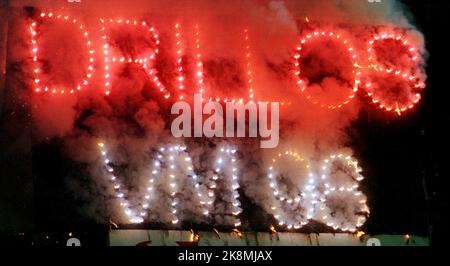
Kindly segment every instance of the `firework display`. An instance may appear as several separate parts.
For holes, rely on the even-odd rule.
[[[296,48],[297,52],[294,57],[296,60],[295,65],[297,68],[295,75],[297,78],[297,84],[302,93],[305,93],[306,98],[311,100],[314,104],[318,104],[322,107],[333,109],[340,108],[349,103],[351,99],[355,98],[355,93],[358,92],[358,88],[360,81],[361,71],[357,67],[358,65],[357,60],[357,56],[355,52],[355,49],[348,39],[342,36],[339,33],[323,31],[313,31],[315,32],[307,33],[303,38],[302,36],[300,43],[302,44]],[[314,40],[321,38],[324,39],[330,39],[334,41],[341,42],[349,54],[350,60],[350,64],[354,67],[351,71],[351,80],[352,82],[349,88],[349,93],[341,103],[335,103],[329,104],[321,103],[313,97],[307,92],[307,87],[311,86],[308,81],[301,77],[303,72],[299,62],[302,58],[302,51],[306,45],[310,42],[314,44]]]

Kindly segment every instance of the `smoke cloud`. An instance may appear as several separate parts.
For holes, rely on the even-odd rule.
[[[422,36],[414,27],[406,12],[398,2],[385,0],[376,4],[358,0],[282,1],[186,1],[83,1],[78,4],[50,1],[13,0],[11,4],[15,9],[14,40],[18,44],[9,54],[10,60],[18,62],[23,70],[18,75],[27,84],[13,84],[14,91],[22,100],[32,104],[32,122],[34,138],[38,144],[53,139],[62,140],[67,158],[85,165],[90,178],[90,188],[79,193],[89,204],[83,207],[84,214],[100,220],[105,216],[112,217],[120,222],[127,222],[114,195],[114,190],[106,176],[97,145],[98,141],[107,144],[111,160],[118,170],[117,176],[125,186],[133,205],[137,205],[145,193],[156,151],[167,144],[176,142],[186,146],[196,173],[201,177],[202,192],[207,193],[213,174],[217,150],[223,143],[224,139],[187,139],[175,140],[170,133],[170,107],[175,97],[166,100],[139,64],[115,64],[111,70],[112,81],[111,95],[105,96],[100,18],[128,19],[144,21],[156,28],[161,41],[155,64],[158,76],[167,89],[176,95],[177,70],[174,25],[180,23],[184,47],[183,64],[188,95],[195,93],[196,36],[193,26],[199,25],[201,59],[203,63],[205,79],[205,98],[248,98],[244,30],[248,30],[254,93],[258,101],[283,101],[280,113],[280,146],[273,150],[259,150],[259,141],[245,138],[224,140],[227,144],[235,146],[238,151],[240,193],[270,214],[274,201],[267,170],[275,156],[286,151],[297,152],[310,163],[312,171],[319,172],[324,159],[333,154],[345,153],[352,156],[352,149],[348,145],[347,129],[370,102],[365,96],[358,95],[341,108],[331,109],[319,105],[337,105],[353,92],[355,69],[344,45],[340,42],[316,40],[303,46],[299,66],[308,86],[305,92],[311,95],[311,100],[299,91],[294,77],[295,63],[293,57],[299,44],[299,37],[314,31],[342,32],[358,53],[357,63],[362,66],[370,65],[365,55],[369,38],[387,30],[407,35],[420,56],[413,68],[407,53],[393,43],[376,46],[379,61],[406,69],[424,82],[423,60],[426,53]],[[77,18],[88,30],[96,53],[95,72],[88,86],[73,94],[34,94],[33,64],[30,58],[30,37],[26,17],[20,9],[24,6],[34,6],[40,12],[64,13]],[[39,43],[44,82],[57,87],[73,87],[86,70],[88,51],[79,32],[66,23],[50,23],[43,18],[39,23]],[[201,208],[195,198],[193,184],[186,179],[179,183],[183,219],[198,223],[233,224],[234,220],[229,217],[232,206],[228,187],[218,185],[212,220],[206,220],[195,217]],[[110,30],[111,53],[117,56],[138,58],[155,50],[147,41],[148,37],[138,28],[121,25]],[[280,190],[294,199],[308,182],[308,173],[298,169],[288,159],[277,167],[281,172],[277,180]],[[411,102],[417,93],[400,80],[398,85],[384,75],[376,76],[370,81],[379,87],[380,96],[392,105]],[[345,196],[330,196],[329,208],[342,228],[351,226],[357,203]],[[149,219],[156,222],[168,223],[169,195],[167,189],[169,180],[164,179],[155,187],[156,195],[151,207],[154,212]],[[354,177],[343,165],[340,170],[329,171],[329,178],[339,186],[354,186]],[[289,219],[302,221],[307,215],[307,204],[300,209],[286,208],[284,212]],[[73,175],[68,184],[75,190],[80,190],[80,181]],[[394,88],[401,88],[400,96],[391,94]],[[361,80],[361,86],[367,81]]]

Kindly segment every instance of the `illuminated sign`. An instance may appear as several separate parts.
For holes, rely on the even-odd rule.
[[[216,97],[205,85],[201,48],[207,44],[200,44],[200,26],[195,24],[195,47],[185,47],[182,24],[176,23],[173,28],[175,56],[176,80],[165,85],[155,66],[159,51],[160,41],[158,30],[144,21],[125,19],[99,19],[100,36],[91,36],[87,28],[77,19],[66,15],[42,12],[38,17],[31,20],[29,28],[31,35],[31,53],[34,66],[34,92],[39,93],[51,93],[70,94],[89,86],[91,80],[97,75],[101,77],[105,95],[109,95],[114,84],[113,68],[121,64],[135,64],[142,67],[155,88],[166,100],[175,95],[179,101],[196,93],[209,94],[208,101],[228,102],[243,101],[243,97]],[[421,99],[420,92],[426,86],[418,70],[423,63],[423,59],[417,47],[414,47],[403,29],[391,29],[371,35],[366,41],[367,47],[363,49],[355,47],[351,41],[353,37],[343,29],[335,30],[317,30],[303,33],[299,40],[298,46],[292,48],[292,89],[296,88],[311,102],[324,108],[333,109],[341,108],[351,102],[358,91],[363,90],[380,108],[400,114],[412,108]],[[45,78],[49,73],[42,69],[39,37],[41,33],[39,25],[45,21],[60,21],[78,29],[79,36],[83,39],[86,61],[83,66],[84,71],[72,87],[62,86],[57,88],[52,85],[52,81]],[[348,73],[341,73],[338,79],[349,84],[346,95],[331,102],[325,102],[314,96],[315,81],[308,78],[308,63],[303,61],[311,47],[317,47],[330,42],[347,52],[342,53],[351,69]],[[147,46],[141,51],[137,50],[135,55],[124,55],[116,44],[110,30],[119,27],[123,31],[138,29],[144,33]],[[257,99],[257,92],[253,86],[254,73],[251,66],[251,48],[248,42],[249,38],[248,30],[244,29],[244,61],[249,101],[263,101],[267,99]],[[377,46],[383,47],[394,47],[405,50],[404,57],[411,59],[407,65],[400,65],[378,56]],[[187,69],[183,58],[189,49],[196,61],[191,70]],[[192,82],[195,88],[186,85],[188,81],[186,74],[188,71],[194,73]],[[400,93],[391,93],[395,90],[400,90]]]

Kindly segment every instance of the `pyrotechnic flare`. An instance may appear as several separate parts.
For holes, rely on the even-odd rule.
[[[180,97],[179,95],[179,100],[183,100],[185,97],[185,81],[186,77],[184,76],[183,61],[184,50],[182,36],[181,31],[181,27],[179,23],[177,23],[174,27],[175,38],[176,44],[176,67],[177,73],[176,77],[177,83],[177,87],[179,91]]]
[[[166,179],[168,179],[170,191],[171,202],[172,224],[176,224],[180,221],[178,213],[181,211],[183,212],[190,211],[196,215],[201,214],[204,218],[209,217],[209,211],[212,203],[211,199],[207,196],[203,186],[200,185],[199,177],[195,172],[192,163],[192,159],[187,152],[185,146],[179,145],[170,145],[159,149],[161,155],[157,155],[162,161],[160,164],[164,165],[164,169],[157,172],[156,175],[167,175]],[[195,201],[187,202],[181,198],[180,199],[181,194],[185,193],[193,187],[193,197],[190,195],[187,196]],[[205,221],[205,219],[199,219],[199,221]]]
[[[425,86],[423,68],[423,50],[413,45],[414,41],[398,29],[386,29],[369,40],[367,51],[358,52],[363,56],[357,57],[357,52],[350,35],[342,30],[326,30],[318,28],[302,34],[294,56],[294,76],[297,88],[312,103],[328,109],[342,108],[353,100],[363,79],[364,87],[374,103],[387,111],[393,111],[399,114],[413,107],[420,99],[420,92]],[[160,44],[159,33],[144,21],[125,19],[101,19],[102,60],[105,94],[109,95],[112,89],[114,72],[118,63],[137,64],[143,68],[154,87],[168,99],[171,95],[161,81],[155,66]],[[34,65],[33,69],[35,92],[72,93],[88,85],[94,71],[94,47],[84,26],[71,16],[42,12],[39,19],[54,19],[73,23],[80,29],[88,50],[88,64],[85,76],[79,84],[74,87],[57,89],[47,81],[40,63],[38,39],[42,35],[38,30],[40,23],[33,19],[29,27],[31,35],[31,52]],[[146,39],[146,52],[138,51],[134,56],[126,55],[116,44],[111,30],[122,27],[148,32],[150,38]],[[176,86],[179,100],[185,100],[187,79],[184,58],[187,50],[180,23],[176,23],[174,27]],[[244,29],[244,60],[245,68],[244,73],[250,101],[262,101],[255,98],[254,59],[249,37],[249,31]],[[195,25],[195,69],[193,70],[199,92],[203,93],[205,89],[203,65],[203,58],[200,52],[199,26]],[[212,96],[209,101],[243,102],[243,98],[216,97]],[[366,56],[368,63],[367,67],[357,61]],[[404,55],[399,55],[393,51],[404,51]],[[291,101],[282,101],[281,106]],[[335,54],[341,49],[344,53]],[[333,58],[322,58],[327,55]]]
[[[341,108],[349,103],[354,98],[359,86],[360,82],[361,71],[356,67],[357,63],[357,56],[354,46],[346,35],[340,32],[328,31],[318,29],[312,32],[309,32],[300,37],[300,43],[296,50],[294,57],[295,70],[294,75],[298,89],[305,95],[305,97],[313,103],[325,108],[332,109]],[[324,48],[330,49],[326,46],[331,42],[337,43],[345,49],[343,49],[348,55],[348,63],[351,69],[350,73],[344,73],[348,76],[338,77],[334,77],[330,76],[318,81],[312,80],[305,74],[311,71],[307,69],[314,67],[313,71],[322,70],[320,64],[309,57],[313,56],[319,51],[314,51],[308,48],[308,45],[319,46],[324,44]],[[314,96],[318,93],[312,90],[318,90],[317,86],[321,88],[325,87],[338,87],[341,89],[346,86],[340,86],[332,85],[331,82],[336,83],[340,83],[343,81],[352,83],[347,86],[347,94],[344,99],[333,100],[332,103],[325,102],[323,95]],[[320,74],[331,75],[328,73],[322,73]],[[314,84],[319,82],[320,85]],[[312,54],[304,54],[307,52]],[[305,57],[308,61],[305,62]],[[328,97],[331,97],[328,92]],[[319,73],[312,73],[316,75]],[[327,89],[329,92],[331,89]]]
[[[245,53],[246,59],[246,67],[247,79],[248,87],[250,102],[252,102],[254,98],[254,97],[253,76],[251,59],[251,50],[248,31],[246,28],[244,31],[245,37],[244,35],[245,41],[245,47],[246,55]]]
[[[298,229],[302,226],[308,223],[308,219],[312,219],[313,213],[309,212],[313,207],[311,203],[312,196],[315,190],[315,179],[310,167],[309,163],[296,152],[288,151],[279,153],[277,157],[273,158],[269,167],[267,176],[270,188],[272,189],[273,203],[269,211],[278,222],[278,226],[285,226],[289,229]],[[289,174],[297,176],[300,176],[301,180],[296,179],[295,181],[304,183],[285,184],[281,185],[280,182],[281,178],[287,179]],[[286,167],[287,160],[294,164],[293,170],[283,169],[283,165]],[[305,186],[305,190],[297,191],[301,186]],[[290,191],[286,189],[291,188]]]
[[[219,179],[223,180],[227,191],[231,191],[231,197],[229,197],[231,206],[232,221],[232,225],[236,228],[241,226],[241,220],[238,218],[242,210],[240,206],[239,195],[238,189],[240,188],[239,179],[239,170],[238,170],[236,154],[237,150],[230,146],[225,145],[217,149],[219,150],[216,158],[214,172],[213,180]]]
[[[311,166],[296,152],[287,150],[273,159],[267,176],[273,193],[274,201],[270,211],[278,221],[278,225],[284,226],[288,229],[298,229],[312,219],[321,221],[335,229],[353,232],[364,223],[368,212],[365,196],[357,190],[358,184],[363,178],[357,161],[343,154],[333,155],[325,159],[321,168],[322,172],[319,181],[311,171]],[[236,229],[242,225],[239,216],[241,212],[238,189],[240,188],[236,155],[236,150],[228,146],[220,147],[214,166],[214,173],[211,184],[207,193],[201,190],[197,175],[194,171],[191,158],[186,151],[186,147],[179,145],[170,145],[166,147],[161,147],[152,166],[151,176],[148,181],[147,193],[141,206],[142,212],[135,211],[135,207],[131,206],[123,186],[116,177],[104,143],[100,142],[98,144],[107,173],[125,214],[128,218],[130,223],[142,223],[151,207],[151,202],[155,184],[163,177],[168,181],[170,200],[171,223],[175,225],[179,223],[180,219],[178,213],[180,204],[186,209],[194,207],[186,204],[176,195],[186,188],[179,188],[180,177],[191,177],[197,201],[201,207],[203,216],[209,217],[213,201],[219,200],[215,198],[216,181],[219,179],[223,180],[227,190],[231,192],[230,202],[231,212],[234,221],[230,224]],[[302,189],[297,192],[289,191],[278,183],[284,172],[278,165],[281,161],[286,166],[285,157],[301,167],[293,170],[298,171],[302,168],[303,173],[299,172],[295,173],[306,175],[301,183],[297,183],[293,186]],[[343,209],[335,204],[349,205],[343,214],[334,209]]]
[[[194,1],[198,10],[208,10],[207,14],[196,14],[189,10],[172,8],[166,9],[156,1],[143,1],[128,6],[127,14],[133,14],[143,20],[101,18],[99,24],[85,25],[81,13],[79,18],[46,11],[24,21],[26,33],[13,34],[13,43],[29,42],[29,47],[20,47],[11,56],[19,62],[30,62],[30,75],[17,76],[20,83],[16,87],[20,97],[32,99],[34,133],[40,139],[62,138],[71,159],[90,163],[91,140],[104,135],[122,148],[120,155],[133,166],[133,172],[139,184],[116,175],[122,172],[112,161],[111,147],[99,142],[103,170],[101,177],[107,177],[110,187],[105,194],[112,194],[126,223],[165,222],[178,227],[184,221],[203,223],[213,220],[219,225],[241,228],[242,209],[239,197],[244,194],[275,216],[279,226],[297,230],[311,220],[323,223],[337,230],[354,231],[363,225],[369,213],[365,197],[358,187],[361,176],[356,160],[346,155],[337,154],[319,162],[315,161],[332,149],[344,147],[348,138],[343,131],[357,118],[362,105],[355,93],[363,88],[374,104],[385,110],[400,114],[414,107],[421,99],[420,91],[425,87],[424,59],[425,51],[421,34],[409,25],[395,23],[407,20],[398,12],[386,12],[401,15],[400,19],[385,18],[386,11],[371,7],[363,12],[351,5],[336,6],[333,1],[320,1],[333,16],[325,17],[309,8],[309,1],[292,1],[292,8],[283,1],[273,1],[267,5],[254,0],[246,2],[248,13],[238,14],[242,9],[241,3]],[[296,104],[280,114],[280,135],[287,144],[302,150],[302,156],[290,150],[277,157],[268,173],[268,186],[255,186],[267,181],[265,174],[261,177],[261,155],[247,139],[234,142],[235,148],[219,144],[211,164],[198,154],[209,154],[216,141],[198,138],[191,142],[189,154],[183,145],[159,145],[157,141],[168,140],[168,99],[173,98],[186,100],[185,91],[200,92],[206,101],[242,102],[244,95],[234,96],[236,92],[248,92],[250,100],[256,102],[278,99]],[[161,33],[146,22],[150,20],[144,13],[156,5],[161,9],[162,17],[150,18],[159,22]],[[118,16],[107,7],[97,10],[93,7],[91,14],[101,13],[105,16]],[[31,85],[36,96],[27,97],[21,81]],[[72,30],[74,34],[54,41],[52,33],[63,34]],[[65,67],[70,77],[62,75],[61,82],[52,80]],[[194,26],[194,33],[185,31],[193,18],[200,23]],[[67,58],[78,58],[57,63],[62,51]],[[157,147],[164,149],[151,153],[145,148]],[[288,166],[293,160],[299,171],[294,171]],[[89,202],[95,202],[96,195],[89,195]],[[383,26],[371,25],[372,21],[380,21]],[[174,13],[173,19],[165,15],[165,11]],[[100,178],[98,171],[92,171],[93,177]],[[370,20],[359,15],[369,13]],[[56,95],[40,97],[46,92]],[[131,190],[135,184],[143,189]],[[96,16],[85,21],[97,21]],[[65,97],[59,94],[77,94]],[[22,72],[27,73],[28,63]]]
[[[369,213],[365,196],[358,190],[358,184],[363,178],[357,161],[348,156],[342,154],[332,155],[323,161],[320,176],[312,173],[310,165],[296,152],[290,151],[278,154],[276,158],[272,159],[272,164],[269,168],[268,174],[269,184],[273,191],[273,195],[276,200],[270,210],[278,221],[278,226],[286,226],[287,229],[298,229],[307,224],[309,220],[316,220],[336,229],[353,232],[364,224],[366,217]],[[284,157],[293,160],[295,164],[299,164],[301,168],[293,167],[294,175],[304,175],[303,179],[296,181],[304,183],[295,183],[291,186],[302,188],[299,192],[286,191],[282,189],[279,181],[283,176],[286,180],[286,171],[276,166],[281,161],[286,168],[287,162],[283,161]],[[336,211],[344,209],[344,212]]]
[[[186,151],[186,147],[179,145],[169,145],[160,148],[152,164],[151,175],[148,180],[148,185],[142,203],[138,208],[133,208],[128,200],[129,196],[123,188],[123,184],[116,177],[104,143],[98,143],[105,167],[110,176],[111,183],[113,188],[116,192],[116,197],[120,199],[120,204],[124,209],[124,213],[129,219],[129,223],[138,223],[142,222],[152,210],[152,203],[154,199],[155,184],[159,184],[166,183],[169,190],[171,223],[176,226],[180,221],[179,213],[189,211],[201,215],[206,218],[210,216],[210,212],[215,199],[216,182],[220,177],[228,179],[226,183],[228,188],[231,192],[231,212],[234,217],[233,227],[239,227],[241,223],[238,217],[241,211],[238,192],[239,184],[238,174],[235,155],[237,151],[228,147],[219,149],[221,154],[218,158],[215,166],[214,175],[209,183],[209,190],[205,191],[204,186],[200,185],[199,177],[195,172],[192,163],[192,159]],[[195,202],[186,202],[181,199],[179,195],[187,192],[189,186],[193,188]],[[230,165],[232,169],[221,169],[225,165]],[[200,219],[203,223],[206,219]]]
[[[50,13],[41,13],[39,18],[54,21],[71,23],[79,30],[88,51],[88,64],[85,76],[81,80],[79,83],[70,88],[63,88],[59,89],[48,80],[45,78],[42,67],[43,62],[40,57],[39,50],[38,37],[41,35],[38,32],[39,26],[35,19],[30,24],[29,28],[31,35],[31,47],[33,66],[34,84],[35,88],[34,91],[38,93],[47,92],[64,94],[65,93],[73,93],[80,90],[88,85],[89,81],[92,77],[94,70],[94,56],[95,52],[88,32],[82,24],[78,22],[78,20],[67,15]]]
[[[354,232],[363,225],[369,213],[365,195],[360,191],[358,191],[359,185],[358,183],[363,180],[363,176],[361,175],[362,169],[358,166],[358,162],[349,155],[341,154],[333,154],[324,160],[321,169],[321,177],[319,182],[320,190],[320,194],[317,198],[316,219],[337,230]]]
[[[196,66],[196,70],[195,74],[197,82],[198,89],[198,93],[202,94],[205,92],[204,79],[204,75],[202,57],[201,52],[200,39],[200,35],[199,26],[195,24],[195,33],[196,53],[195,58]],[[202,97],[202,101],[204,100]]]
[[[420,91],[425,88],[424,80],[422,80],[419,68],[423,63],[417,47],[412,46],[412,41],[402,34],[393,32],[384,32],[374,36],[368,43],[369,63],[368,69],[365,78],[365,87],[367,94],[372,100],[372,102],[388,112],[395,112],[399,115],[408,110],[413,108],[421,99]]]
[[[159,46],[160,42],[159,38],[159,34],[154,27],[149,26],[145,21],[129,20],[117,19],[119,20],[111,19],[107,20],[100,18],[102,34],[101,39],[103,40],[104,70],[104,80],[105,94],[109,95],[113,85],[112,81],[113,75],[112,69],[117,64],[137,64],[141,66],[148,75],[150,80],[158,90],[159,92],[163,94],[165,99],[169,98],[170,94],[160,80],[157,74],[157,71],[154,66],[156,58],[159,52]],[[138,57],[134,56],[128,56],[120,53],[117,49],[113,50],[114,46],[114,39],[109,35],[111,30],[120,26],[132,27],[144,32],[147,35],[152,37],[145,41],[149,47],[151,47],[150,51],[143,53],[141,52]]]
[[[114,168],[110,165],[111,161],[107,152],[107,147],[103,142],[99,142],[98,145],[102,158],[104,167],[109,177],[109,180],[115,192],[115,196],[117,197],[119,201],[123,211],[127,218],[130,223],[139,223],[143,222],[143,218],[139,216],[132,206],[130,206],[130,202],[128,200],[128,196],[122,185],[115,175]]]

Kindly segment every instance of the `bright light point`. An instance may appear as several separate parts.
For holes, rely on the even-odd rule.
[[[141,217],[134,217],[130,219],[130,222],[133,223],[141,223],[145,220]]]

